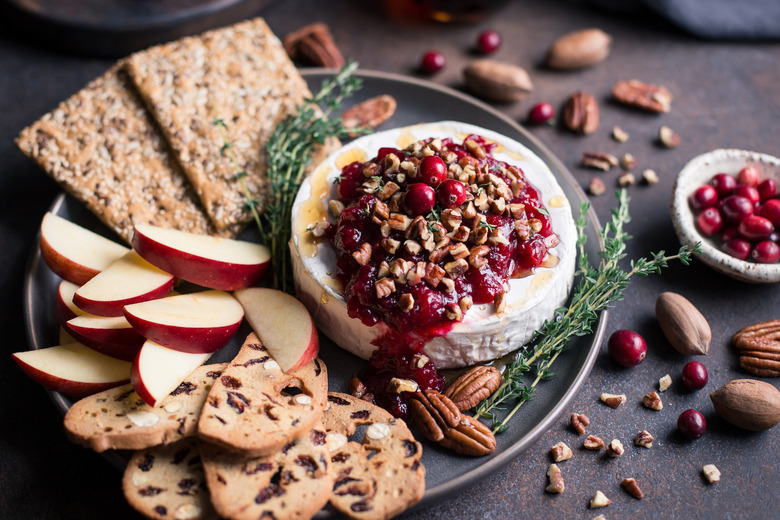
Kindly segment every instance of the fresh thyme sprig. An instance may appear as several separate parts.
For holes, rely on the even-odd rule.
[[[254,199],[245,182],[246,173],[241,170],[227,136],[226,125],[220,118],[214,122],[222,129],[224,141],[222,151],[232,157],[236,168],[236,177],[241,183],[246,200],[264,243],[270,249],[274,286],[288,293],[293,290],[290,254],[288,245],[291,235],[291,213],[293,201],[304,178],[307,166],[311,163],[315,147],[324,144],[328,138],[342,139],[366,133],[366,128],[345,128],[339,115],[335,114],[345,99],[351,96],[362,87],[362,80],[352,75],[359,65],[351,60],[332,79],[323,81],[319,92],[312,97],[305,99],[295,112],[278,123],[270,137],[265,150],[267,169],[270,184],[268,200]],[[262,207],[266,210],[262,214],[258,209]]]
[[[699,244],[692,248],[683,245],[676,255],[665,256],[664,250],[630,263],[630,270],[625,271],[617,264],[625,257],[626,241],[632,237],[624,230],[624,225],[630,221],[629,210],[629,197],[624,189],[617,192],[618,206],[612,211],[611,218],[601,232],[604,243],[604,251],[598,253],[602,260],[597,268],[591,266],[584,247],[587,240],[585,232],[588,203],[583,203],[580,208],[580,215],[576,222],[578,234],[577,243],[579,281],[575,289],[569,307],[557,308],[555,319],[545,322],[535,335],[533,346],[522,349],[506,367],[502,377],[502,383],[494,394],[479,405],[475,415],[491,419],[494,432],[503,432],[514,415],[525,402],[532,399],[538,382],[554,377],[550,368],[572,337],[590,334],[600,312],[623,298],[623,292],[634,275],[643,276],[660,272],[672,260],[678,260],[685,265],[689,264],[693,252],[699,252]],[[495,411],[506,409],[510,404],[513,408],[503,419],[499,419]],[[535,377],[529,386],[523,380],[524,376],[535,369]]]

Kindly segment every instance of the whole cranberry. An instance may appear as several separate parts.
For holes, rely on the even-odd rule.
[[[719,211],[716,207],[711,207],[706,209],[698,215],[696,222],[699,229],[705,236],[711,236],[719,233],[723,226],[723,220]]]
[[[747,198],[754,206],[760,202],[760,196],[757,189],[753,187],[745,185],[740,184],[734,190],[733,194]]]
[[[718,200],[718,194],[715,188],[710,185],[703,185],[696,189],[689,199],[692,208],[697,211],[701,211],[709,207],[715,206]]]
[[[443,69],[446,64],[446,61],[444,55],[436,51],[427,51],[422,57],[420,65],[420,69],[427,74],[434,74]]]
[[[728,222],[734,223],[738,223],[747,217],[753,214],[754,210],[754,206],[749,199],[736,195],[730,195],[722,200],[721,209],[723,219]]]
[[[502,41],[500,34],[497,31],[489,30],[481,33],[478,38],[477,47],[480,53],[485,54],[490,54],[498,50],[501,45]]]
[[[769,219],[756,215],[750,215],[741,221],[738,228],[741,236],[746,239],[754,242],[768,239],[771,234],[774,230],[774,226]]]
[[[681,413],[678,418],[677,427],[683,435],[685,437],[690,440],[697,439],[704,435],[706,431],[706,421],[703,415],[698,411],[694,409],[690,409]]]
[[[777,185],[775,180],[771,179],[766,179],[758,184],[757,189],[761,198],[761,201],[766,201],[776,196],[777,194]]]
[[[528,121],[532,124],[538,125],[545,124],[553,120],[555,113],[554,107],[549,102],[539,102],[531,108],[528,114]]]
[[[724,226],[724,227],[721,231],[718,238],[723,243],[727,242],[735,238],[739,238],[738,226],[734,225]]]
[[[780,259],[780,245],[777,243],[770,240],[766,240],[756,244],[751,252],[751,257],[755,262],[762,263],[777,263]]]
[[[752,246],[750,242],[741,238],[733,238],[722,243],[721,249],[727,254],[741,260],[747,260],[751,254]]]
[[[437,156],[433,155],[431,156],[427,156],[420,161],[418,177],[420,181],[431,186],[436,187],[447,178],[447,167],[443,160]]]
[[[423,183],[414,183],[409,186],[406,192],[404,200],[404,205],[409,212],[415,215],[424,215],[430,212],[434,207],[436,200],[436,193],[432,187]]]
[[[437,189],[437,198],[442,206],[449,209],[457,208],[465,202],[466,196],[466,188],[463,182],[453,179],[447,179],[441,183]]]
[[[718,173],[712,177],[710,183],[716,190],[720,198],[726,197],[732,193],[737,184],[736,179],[731,175],[724,173]]]
[[[646,342],[641,335],[631,330],[621,329],[612,333],[608,341],[608,351],[613,361],[621,366],[630,367],[636,366],[645,359],[647,350]]]
[[[770,199],[765,202],[760,208],[758,212],[759,215],[768,219],[777,227],[780,227],[780,200],[776,199]]]
[[[697,361],[690,361],[682,368],[682,382],[685,387],[690,390],[698,390],[704,387],[708,381],[708,373],[706,367],[701,363]]]
[[[759,173],[757,169],[753,166],[746,166],[740,170],[737,176],[737,184],[753,187],[757,186],[759,182]]]

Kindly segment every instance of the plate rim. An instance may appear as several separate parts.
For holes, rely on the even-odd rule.
[[[599,353],[606,329],[608,310],[603,310],[592,333],[592,344],[583,364],[561,398],[544,417],[526,433],[502,452],[463,474],[432,488],[426,488],[423,498],[407,511],[430,507],[458,491],[496,472],[513,460],[541,437],[558,419],[580,389],[591,371]],[[541,141],[518,123],[493,107],[467,94],[446,86],[421,79],[400,74],[366,69],[356,69],[354,76],[395,82],[414,86],[458,99],[502,121],[520,135],[551,169],[559,183],[566,183],[579,197],[579,202],[588,202],[588,226],[595,229],[598,249],[603,251],[604,243],[600,233],[600,222],[583,189],[564,165]],[[33,274],[42,260],[40,253],[40,230],[29,254],[25,275],[24,292],[25,325],[28,343],[32,349],[43,348],[31,320],[35,276]],[[322,68],[307,68],[298,70],[305,80],[330,77],[337,73],[338,69]],[[65,398],[59,393],[46,389],[53,402],[62,409],[68,408]],[[55,198],[47,211],[56,211],[61,207],[67,194],[62,190]],[[571,291],[576,289],[577,277]],[[116,466],[118,461],[108,458]]]

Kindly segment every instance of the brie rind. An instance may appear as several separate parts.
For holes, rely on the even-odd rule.
[[[375,349],[371,342],[388,329],[386,324],[366,326],[360,320],[349,317],[341,286],[337,279],[336,252],[327,240],[315,240],[310,230],[316,223],[329,220],[328,201],[337,196],[334,180],[340,175],[342,167],[356,160],[367,161],[375,156],[380,147],[404,148],[418,139],[451,137],[458,143],[470,134],[476,134],[498,144],[492,155],[498,159],[519,167],[533,186],[539,191],[542,202],[550,214],[553,231],[560,237],[560,243],[548,252],[559,260],[553,267],[537,267],[532,275],[522,278],[510,279],[505,311],[497,315],[492,304],[476,305],[465,314],[463,321],[454,324],[449,332],[428,342],[424,350],[438,368],[460,367],[497,358],[521,347],[531,339],[535,330],[554,315],[554,311],[565,303],[573,281],[576,251],[576,230],[569,201],[547,165],[526,147],[514,140],[492,131],[462,122],[445,121],[417,125],[380,132],[357,139],[330,155],[303,183],[293,206],[293,231],[291,243],[294,277],[298,295],[311,312],[320,331],[341,347],[367,360]]]

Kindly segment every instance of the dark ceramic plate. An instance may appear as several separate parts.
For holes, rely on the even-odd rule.
[[[573,339],[555,365],[556,378],[541,385],[534,400],[524,405],[505,433],[498,435],[496,451],[488,457],[474,458],[458,456],[431,443],[425,443],[423,461],[427,469],[427,490],[419,507],[430,505],[465,486],[475,483],[506,464],[530,445],[558,419],[587,377],[595,361],[605,328],[607,314],[603,312],[593,335]],[[401,76],[369,71],[360,71],[364,86],[352,102],[383,94],[391,94],[398,102],[398,110],[391,120],[384,124],[385,128],[446,119],[456,119],[496,131],[519,141],[545,160],[561,185],[575,212],[586,198],[579,186],[560,161],[522,127],[494,109],[459,92],[430,83]],[[44,348],[57,343],[58,325],[54,310],[53,297],[60,280],[43,264],[37,249],[32,252],[26,283],[25,302],[28,336],[32,348]],[[349,378],[362,367],[363,361],[336,347],[324,337],[320,355],[329,366],[331,390],[346,392]],[[78,202],[62,194],[52,203],[52,212],[108,236],[110,232]],[[596,214],[591,209],[586,233],[588,237],[586,250],[592,261],[596,261],[598,252],[602,246]],[[215,362],[226,361],[234,355],[248,328],[239,332],[234,342],[211,358]],[[313,90],[317,90],[322,80],[332,75],[326,70],[309,70],[303,73]],[[51,397],[64,413],[71,404],[65,397],[53,392]],[[123,462],[115,456],[111,459],[120,466]]]

